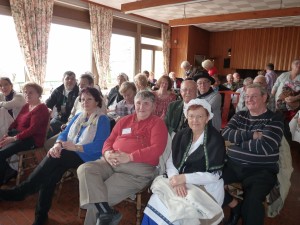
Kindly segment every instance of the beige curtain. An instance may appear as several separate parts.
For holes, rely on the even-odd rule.
[[[112,31],[113,14],[112,10],[105,8],[95,4],[89,3],[89,10],[90,16],[91,30],[92,48],[95,60],[97,70],[99,77],[99,84],[101,88],[107,88],[107,79],[109,75],[109,64],[110,50],[110,46]]]
[[[170,57],[170,35],[171,29],[170,31],[170,26],[166,25],[162,25],[162,39],[163,45],[162,50],[163,54],[164,72],[164,73],[168,74],[169,73]]]
[[[43,85],[45,77],[47,60],[48,40],[52,18],[54,0],[10,0],[11,11],[14,20],[18,38],[20,45],[26,64],[26,68],[30,81]]]

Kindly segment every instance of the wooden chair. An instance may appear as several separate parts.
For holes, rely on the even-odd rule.
[[[78,178],[77,173],[77,169],[70,169],[66,171],[62,177],[59,183],[58,184],[58,188],[56,194],[56,201],[59,202],[61,193],[63,186],[63,184],[67,181],[75,178],[77,180]],[[78,213],[77,217],[78,217],[79,220],[81,216],[81,209],[79,205]]]
[[[38,165],[40,160],[44,158],[46,154],[45,146],[39,147],[32,149],[28,150],[19,152],[16,154],[18,156],[16,160],[9,161],[12,163],[18,162],[18,173],[16,179],[16,185],[18,185],[20,183],[21,177],[22,176],[24,175],[26,171],[32,170]],[[48,131],[50,126],[50,118],[47,126],[46,133],[46,135]],[[46,136],[45,138],[45,143],[46,141]]]
[[[131,202],[132,202],[136,204],[136,225],[140,225],[141,221],[141,214],[142,208],[146,207],[144,206],[146,205],[142,204],[142,197],[145,197],[145,195],[150,193],[150,189],[152,182],[151,180],[148,185],[145,186],[145,187],[135,194],[135,200],[128,198],[124,201]],[[167,145],[165,149],[163,154],[160,156],[159,160],[159,164],[157,167],[157,174],[160,175],[164,174],[166,170],[166,162],[169,157],[171,153],[171,149],[172,139],[170,135],[168,135],[168,140]]]
[[[148,193],[149,195],[150,191],[150,187],[152,183],[152,181],[142,189],[135,194],[135,198],[128,198],[123,201],[126,201],[132,203],[134,203],[136,206],[136,225],[140,225],[141,223],[141,212],[143,207],[144,209],[146,205],[142,203],[142,196],[144,196]]]
[[[221,127],[223,130],[227,124],[229,120],[228,119],[230,108],[231,103],[232,105],[232,98],[235,97],[236,97],[236,103],[234,103],[234,109],[235,109],[239,100],[240,95],[241,94],[233,91],[220,91],[218,92],[222,95],[224,95],[224,102],[222,110],[222,123]]]
[[[41,148],[37,148],[30,150],[19,152],[17,153],[18,159],[18,173],[16,179],[16,185],[18,185],[20,183],[21,177],[22,176],[24,175],[26,171],[33,170],[39,163],[39,159],[42,159],[46,154],[44,147],[39,147]],[[36,155],[39,154],[39,157]]]

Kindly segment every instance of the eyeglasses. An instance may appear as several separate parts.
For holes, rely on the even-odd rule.
[[[205,85],[211,82],[209,81],[200,81],[202,82],[197,82],[197,85]]]
[[[244,100],[251,100],[251,99],[255,100],[259,97],[263,95],[245,95],[244,98]]]
[[[195,92],[195,89],[189,88],[182,88],[184,89],[181,89],[179,90],[186,93],[187,92]]]
[[[187,116],[188,120],[202,120],[200,119],[205,118],[208,116],[204,115],[196,115],[198,116],[193,115],[189,115]]]

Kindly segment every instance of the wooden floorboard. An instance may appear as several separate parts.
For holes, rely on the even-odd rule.
[[[49,219],[46,225],[82,225],[84,218],[84,211],[80,219],[77,217],[79,201],[78,200],[78,181],[74,179],[68,181],[64,184],[59,202],[54,198],[51,209],[49,213]],[[265,225],[296,225],[300,224],[300,144],[294,142],[291,144],[292,150],[293,164],[294,170],[291,181],[292,185],[287,198],[283,209],[277,217],[273,218],[265,218]],[[0,225],[33,225],[35,205],[37,198],[37,194],[35,194],[26,198],[24,201],[16,202],[8,202],[0,201]],[[127,202],[123,202],[116,206],[116,207],[123,215],[120,225],[135,225],[135,205]],[[225,216],[228,216],[228,209],[224,209],[225,212]],[[142,201],[146,202],[147,198]],[[13,185],[12,181],[9,185]]]

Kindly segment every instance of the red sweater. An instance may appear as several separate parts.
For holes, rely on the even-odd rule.
[[[50,115],[47,107],[45,104],[41,104],[37,106],[31,111],[29,111],[29,105],[27,102],[22,108],[20,112],[14,122],[10,125],[9,129],[15,129],[21,132],[17,134],[17,139],[21,139],[19,140],[25,139],[29,137],[33,137],[36,147],[40,147],[44,145],[47,130],[47,126],[49,121],[49,117]]]
[[[168,132],[165,124],[163,120],[156,116],[152,115],[148,118],[144,120],[140,121],[136,121],[136,113],[123,117],[120,121],[119,120],[113,129],[111,134],[104,144],[102,152],[103,153],[108,150],[119,150],[126,153],[130,154],[134,162],[140,163],[144,163],[156,166],[158,164],[160,155],[163,153],[166,147],[168,136]]]

